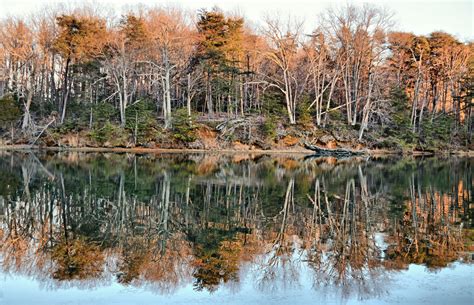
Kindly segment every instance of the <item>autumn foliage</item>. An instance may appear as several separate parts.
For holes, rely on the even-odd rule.
[[[470,146],[472,138],[472,84],[473,66],[472,43],[461,41],[448,33],[434,32],[426,36],[394,31],[391,13],[379,7],[347,5],[327,10],[317,17],[317,28],[307,30],[301,21],[270,16],[264,18],[259,26],[253,26],[244,17],[225,13],[217,8],[192,12],[170,7],[151,7],[131,10],[114,19],[94,7],[83,7],[67,11],[48,9],[32,18],[7,18],[0,21],[0,96],[12,96],[21,109],[21,114],[16,117],[14,127],[21,129],[23,136],[34,136],[49,122],[55,127],[68,126],[68,131],[98,128],[104,119],[125,128],[130,135],[129,142],[138,143],[137,134],[151,133],[139,130],[141,113],[129,109],[138,104],[152,105],[154,125],[165,131],[172,130],[174,113],[179,109],[185,109],[190,124],[194,115],[212,126],[213,122],[238,118],[263,117],[267,121],[277,120],[285,127],[300,126],[303,130],[334,129],[354,131],[353,139],[365,145],[382,146],[391,143],[423,149],[445,143]],[[113,110],[108,117],[97,116],[95,109],[109,107]],[[407,117],[408,128],[400,127],[396,116]],[[404,92],[403,102],[395,92]],[[157,136],[153,142],[163,141]]]

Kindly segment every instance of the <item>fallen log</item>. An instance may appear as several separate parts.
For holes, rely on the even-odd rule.
[[[314,156],[320,156],[337,157],[341,158],[354,156],[358,156],[367,154],[367,152],[366,151],[358,150],[353,150],[338,148],[340,149],[330,149],[324,148],[311,144],[305,142],[304,144],[305,148],[311,150],[315,152]]]

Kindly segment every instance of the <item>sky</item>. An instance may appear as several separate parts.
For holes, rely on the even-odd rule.
[[[176,5],[183,8],[196,10],[202,8],[211,8],[216,5],[225,11],[238,12],[251,21],[257,23],[267,14],[277,13],[283,16],[288,15],[296,18],[305,20],[306,27],[310,28],[317,23],[317,17],[326,7],[341,5],[348,3],[371,3],[388,8],[394,13],[395,29],[420,34],[427,34],[431,32],[441,30],[457,36],[462,41],[474,40],[474,8],[472,0],[342,0],[242,0],[176,0],[172,1],[162,0],[93,0],[75,1],[70,0],[66,2],[86,3],[97,2],[109,6],[118,12],[125,10],[132,5],[139,3],[147,5]],[[0,0],[0,18],[11,15],[25,15],[38,11],[46,5],[64,2],[64,0]]]

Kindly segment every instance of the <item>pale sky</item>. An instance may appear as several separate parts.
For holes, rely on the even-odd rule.
[[[43,0],[0,0],[0,18],[9,15],[22,15],[32,13],[41,9],[44,5],[64,2],[71,3],[96,2],[112,7],[118,13],[131,5],[141,3],[146,5],[167,4],[177,5],[183,8],[196,10],[202,8],[211,8],[216,5],[225,11],[238,11],[251,21],[258,23],[265,14],[278,13],[282,15],[289,15],[304,19],[308,28],[315,24],[319,13],[323,11],[326,7],[344,4],[348,2],[355,3],[362,3],[367,2],[386,7],[395,13],[394,21],[396,22],[395,30],[400,30],[412,32],[416,34],[427,34],[434,31],[441,30],[455,35],[460,39],[465,41],[474,39],[473,22],[474,9],[472,0],[351,0],[347,1],[341,0],[326,1],[308,0],[179,0],[171,1],[149,0],[89,0],[85,1]]]

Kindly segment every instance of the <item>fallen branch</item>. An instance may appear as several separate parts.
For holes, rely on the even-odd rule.
[[[319,156],[344,157],[363,155],[367,154],[367,152],[365,151],[359,150],[339,149],[328,149],[324,148],[311,144],[305,142],[304,144],[305,148],[310,150],[315,151],[315,155]]]
[[[221,123],[216,126],[216,130],[220,132],[219,138],[223,139],[228,134],[232,135],[236,129],[241,127],[250,126],[249,124],[250,124],[248,120],[244,119],[234,119],[232,120],[228,120]]]
[[[57,118],[53,118],[42,130],[32,143],[30,143],[31,146],[35,144],[38,139],[40,138],[43,133],[56,119]]]

